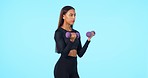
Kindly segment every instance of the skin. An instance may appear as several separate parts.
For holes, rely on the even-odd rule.
[[[76,14],[74,9],[70,9],[64,16],[63,14],[64,24],[63,22],[62,28],[68,31],[72,31],[71,25],[73,25],[75,21],[76,15]],[[68,56],[77,57],[77,50],[73,49],[72,51],[71,49],[69,53]],[[73,42],[74,42],[74,41],[76,38],[76,33],[71,33],[70,41]],[[90,41],[91,37],[87,39],[89,40],[87,41]]]

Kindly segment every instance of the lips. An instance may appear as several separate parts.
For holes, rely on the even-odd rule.
[[[75,22],[75,20],[71,21],[74,22]]]

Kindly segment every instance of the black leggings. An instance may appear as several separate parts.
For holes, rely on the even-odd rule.
[[[54,77],[57,78],[79,78],[79,76],[77,70],[77,57],[65,57],[67,58],[63,57],[60,57],[58,61],[55,66],[54,71]]]

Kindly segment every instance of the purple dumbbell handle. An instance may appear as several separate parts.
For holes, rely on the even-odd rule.
[[[88,37],[94,36],[95,35],[95,31],[90,31],[92,32],[87,32],[86,35]]]

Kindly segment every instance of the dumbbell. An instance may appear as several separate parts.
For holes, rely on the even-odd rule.
[[[90,31],[92,32],[87,32],[86,35],[87,37],[91,37],[95,35],[95,31]]]
[[[71,32],[66,32],[65,36],[67,37],[65,38],[70,38],[71,36]],[[77,31],[76,34],[77,38],[81,37],[80,36],[80,35]]]

